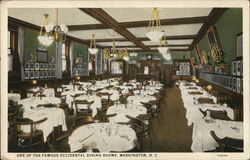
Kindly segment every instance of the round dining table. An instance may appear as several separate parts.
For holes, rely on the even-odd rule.
[[[101,152],[106,152],[115,151],[119,152],[124,151],[128,151],[132,149],[136,146],[135,142],[137,141],[137,137],[135,131],[127,125],[122,124],[102,123],[94,123],[90,124],[81,126],[75,130],[73,132],[69,138],[68,143],[70,147],[70,151],[73,152],[82,149],[83,147],[87,149],[87,152],[91,152],[93,147],[97,149]]]

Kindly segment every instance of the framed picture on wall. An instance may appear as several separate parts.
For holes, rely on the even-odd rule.
[[[240,76],[241,74],[241,61],[237,61],[237,76]]]
[[[35,68],[35,64],[34,63],[30,63],[30,70],[34,70]]]
[[[241,93],[241,89],[240,84],[241,86],[241,81],[240,80],[242,79],[238,78],[237,79],[237,90],[236,88],[237,93]]]
[[[25,62],[25,70],[30,70],[30,62]]]
[[[242,57],[243,55],[243,38],[242,33],[239,33],[236,37],[236,57]]]
[[[232,61],[232,75],[236,75],[237,74],[237,70],[236,72],[237,68],[237,61]]]
[[[34,79],[34,75],[35,77],[34,72],[34,71],[30,71],[30,79]]]
[[[35,63],[35,70],[39,70],[39,65],[40,67],[39,63]]]
[[[29,79],[30,77],[30,73],[29,75],[30,71],[25,71],[25,79]]]
[[[39,74],[39,78],[43,78],[43,71],[40,71]]]
[[[220,49],[219,41],[218,43],[218,39],[215,29],[215,27],[211,26],[207,32],[207,36],[209,43],[211,51],[213,47],[219,47]]]
[[[39,78],[39,71],[34,71],[35,75],[34,74],[35,78]]]
[[[42,63],[40,63],[40,70],[44,70],[44,64]]]

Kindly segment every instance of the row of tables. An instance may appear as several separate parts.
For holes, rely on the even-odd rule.
[[[136,117],[140,114],[147,114],[147,109],[142,106],[141,102],[147,102],[156,98],[152,94],[159,92],[163,85],[157,82],[150,81],[150,85],[145,86],[139,92],[132,95],[127,98],[128,102],[127,104],[120,104],[119,102],[108,108],[107,114],[117,113],[116,117],[110,117],[110,123],[97,123],[81,126],[73,131],[68,142],[71,152],[81,149],[84,144],[89,148],[97,148],[101,151],[105,152],[114,151],[126,151],[133,148],[137,139],[135,132],[129,126],[122,124],[116,124],[120,122],[128,122],[129,120],[126,116]],[[54,91],[50,88],[44,88],[43,90],[46,96],[42,98],[30,95],[30,97],[21,100],[20,94],[8,93],[8,99],[15,101],[23,105],[23,117],[36,121],[45,118],[49,119],[35,127],[38,129],[43,130],[44,134],[44,140],[46,141],[49,134],[53,131],[53,127],[61,125],[63,132],[67,130],[65,119],[66,119],[64,112],[61,108],[54,107],[50,108],[44,107],[36,107],[37,105],[48,104],[61,104],[61,99],[55,96]],[[84,90],[80,90],[71,84],[67,85],[63,85],[62,94],[66,96],[66,102],[75,111],[76,109],[74,105],[71,106],[71,102],[75,100],[80,100],[95,101],[90,107],[92,110],[92,118],[97,114],[97,108],[101,108],[101,100],[108,97],[101,97],[96,94],[95,91],[112,93],[111,100],[118,101],[120,96],[129,93],[130,90],[143,85],[139,82],[133,81],[119,85],[118,80],[114,79],[109,79],[107,80],[98,81],[94,84],[87,82],[79,82]],[[28,126],[22,126],[23,132],[30,132]],[[75,98],[72,97],[77,94],[84,94]],[[93,94],[87,94],[89,90],[93,90]],[[40,90],[37,88],[33,89],[33,91]]]
[[[193,152],[201,152],[215,150],[218,144],[211,135],[209,131],[214,131],[217,136],[221,139],[228,137],[236,139],[243,139],[243,122],[234,121],[234,114],[233,109],[227,106],[227,104],[217,104],[216,97],[211,95],[201,87],[192,82],[188,83],[184,81],[180,81],[179,86],[181,93],[182,98],[184,105],[185,110],[186,108],[186,117],[188,121],[188,126],[193,125],[193,129],[192,142],[191,148]],[[223,111],[227,113],[227,116],[232,120],[227,120],[211,119],[209,110],[218,111]],[[213,101],[210,103],[199,103],[199,99],[210,99]],[[200,112],[203,111],[207,113],[206,117]]]

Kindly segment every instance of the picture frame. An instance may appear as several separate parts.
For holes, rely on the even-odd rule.
[[[40,71],[39,74],[39,78],[43,78],[43,71]]]
[[[30,62],[25,62],[25,70],[30,70]]]
[[[35,76],[34,74],[35,79],[36,78],[39,78],[39,71],[34,71]]]
[[[237,74],[237,70],[236,72],[237,68],[237,61],[232,61],[232,75],[236,75]]]
[[[220,45],[218,36],[216,32],[216,28],[213,26],[211,26],[208,30],[206,34],[207,34],[208,41],[209,41],[210,50],[211,52],[213,47],[219,47],[217,48],[221,49],[221,45]]]
[[[38,64],[40,63],[35,63],[35,69],[36,71],[39,70],[40,65]]]
[[[46,63],[44,63],[44,70],[46,71],[48,68],[48,64]]]
[[[44,64],[42,63],[40,63],[40,70],[44,70]]]
[[[241,74],[241,61],[237,61],[237,66],[236,73],[237,71],[237,76],[240,76]]]
[[[30,63],[30,70],[34,70],[35,68],[35,64],[34,63]]]
[[[239,78],[237,78],[237,85],[236,89],[237,93],[241,93],[241,85],[240,87],[241,83],[241,79]]]
[[[37,58],[37,62],[40,63],[48,63],[48,52],[46,51],[41,50],[37,50],[36,52]]]
[[[34,71],[30,71],[30,79],[34,79],[35,78]]]
[[[30,77],[30,71],[25,71],[25,79],[29,79]]]

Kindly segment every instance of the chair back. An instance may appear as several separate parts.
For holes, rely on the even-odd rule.
[[[76,109],[76,113],[79,114],[83,113],[83,111],[87,111],[86,112],[87,115],[90,111],[90,106],[95,102],[93,101],[90,102],[86,100],[75,100],[74,102]]]

